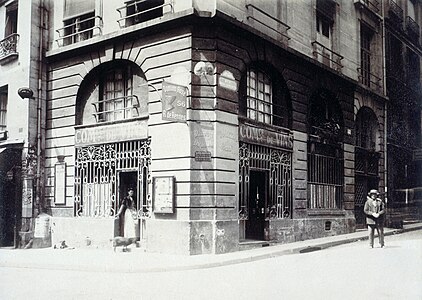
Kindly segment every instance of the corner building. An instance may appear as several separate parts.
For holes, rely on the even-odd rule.
[[[222,1],[73,1],[52,2],[51,35],[55,37],[47,54],[48,70],[45,171],[46,175],[45,196],[53,221],[53,242],[63,240],[72,245],[82,245],[88,241],[97,245],[107,246],[111,237],[121,234],[119,223],[114,217],[128,188],[135,188],[139,239],[148,251],[194,255],[236,251],[251,244],[282,243],[355,231],[359,206],[356,190],[356,181],[362,182],[359,195],[365,195],[369,188],[384,189],[384,79],[381,56],[383,46],[379,25],[383,17],[365,2],[339,1]],[[163,118],[163,110],[170,109],[162,90],[165,84],[174,84],[186,91],[186,119],[170,120]],[[356,162],[370,163],[360,157],[359,148],[372,159],[374,181],[356,171]],[[369,32],[368,37],[362,37],[361,31]]]

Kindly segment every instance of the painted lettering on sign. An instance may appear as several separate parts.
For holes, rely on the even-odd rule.
[[[75,146],[81,146],[95,144],[101,144],[124,141],[131,140],[138,140],[147,138],[147,121],[141,120],[130,124],[126,123],[107,125],[92,127],[84,128],[80,128],[76,129],[75,134]]]
[[[162,119],[165,120],[179,122],[186,122],[187,108],[187,103],[186,99],[187,95],[187,88],[183,86],[167,82],[163,82],[162,87]]]
[[[263,128],[254,127],[243,124],[240,124],[239,129],[239,137],[241,141],[279,147],[287,149],[293,149],[293,135],[291,134],[276,132],[267,130]]]

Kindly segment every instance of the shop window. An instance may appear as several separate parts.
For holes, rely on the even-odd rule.
[[[241,114],[250,120],[262,123],[284,127],[290,127],[290,121],[289,96],[287,88],[279,73],[270,68],[251,67],[247,70],[246,75],[242,78],[240,86],[241,96],[245,100],[240,103],[240,110]]]
[[[136,200],[135,206],[137,210],[137,217],[140,218],[151,213],[151,203],[148,191],[148,186],[151,177],[149,169],[151,157],[150,140],[137,140],[117,143],[98,145],[78,148],[76,149],[75,172],[75,207],[75,216],[92,217],[112,217],[116,216],[120,205],[120,201],[126,194],[128,187],[133,188],[135,192]]]
[[[6,88],[1,88],[0,91],[0,132],[2,132],[6,131],[7,125],[6,121],[7,111],[8,94]]]
[[[333,94],[328,91],[323,90],[312,97],[309,112],[309,125],[308,160],[308,207],[312,209],[340,209],[343,196],[344,164],[343,151],[341,145],[342,140],[343,120],[340,106]]]

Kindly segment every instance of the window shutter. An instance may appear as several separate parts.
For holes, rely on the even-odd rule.
[[[69,19],[89,13],[94,12],[95,10],[95,0],[65,0],[64,3],[64,14],[63,19],[65,20]]]

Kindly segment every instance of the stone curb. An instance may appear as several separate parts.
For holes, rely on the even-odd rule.
[[[217,261],[191,264],[189,263],[177,265],[161,266],[148,266],[144,267],[138,266],[128,266],[106,265],[83,265],[61,264],[55,264],[31,262],[29,265],[22,262],[0,262],[0,267],[21,268],[47,269],[50,270],[63,270],[89,272],[108,272],[131,273],[151,273],[177,271],[182,271],[200,269],[205,269],[237,264],[257,261],[286,255],[303,253],[325,249],[349,243],[366,240],[368,239],[366,232],[362,232],[362,236],[345,238],[340,240],[317,243],[311,243],[313,246],[300,246],[287,249],[277,250],[275,247],[274,250],[267,253],[250,253],[250,255],[243,257],[224,259]],[[422,230],[422,223],[408,228],[385,231],[385,236],[388,236],[418,230]],[[244,250],[242,255],[250,250]],[[311,242],[316,240],[307,240]]]

